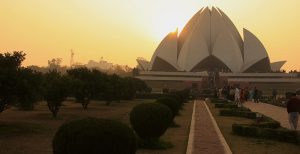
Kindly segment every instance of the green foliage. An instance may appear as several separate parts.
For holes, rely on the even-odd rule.
[[[57,132],[53,140],[53,153],[56,154],[100,154],[135,154],[136,150],[136,139],[133,131],[126,125],[120,122],[111,120],[92,118],[86,118],[69,122],[62,125]]]
[[[149,89],[144,81],[137,79],[129,77],[125,77],[123,78],[115,74],[108,75],[97,70],[90,70],[86,68],[76,68],[67,71],[68,75],[72,81],[71,84],[71,92],[78,102],[82,103],[82,105],[87,107],[87,105],[90,99],[100,99],[106,101],[108,106],[112,101],[116,101],[120,102],[122,98],[128,100],[134,98],[137,92],[145,92]]]
[[[170,125],[172,121],[172,111],[166,106],[161,104],[155,103],[145,103],[137,105],[133,108],[130,114],[130,122],[137,135],[144,140],[153,140],[157,139],[164,134],[167,129]]]
[[[171,109],[173,116],[173,118],[177,115],[179,114],[179,109],[181,105],[176,99],[169,97],[160,97],[162,98],[158,98],[156,101],[156,102],[167,106]]]
[[[105,92],[110,92],[113,97],[112,98],[117,101],[120,102],[122,94],[122,89],[123,89],[125,85],[123,85],[122,78],[115,74],[114,74],[110,76],[109,77],[109,83],[111,84],[107,85],[111,87],[108,88],[110,88],[111,88],[111,91],[108,90],[108,91]],[[106,87],[107,89],[108,87]]]
[[[138,142],[138,147],[144,149],[151,149],[155,150],[162,149],[168,149],[173,147],[174,146],[171,142],[167,142],[157,138],[152,138],[154,139],[142,140],[144,139],[139,139]]]
[[[32,110],[34,109],[34,105],[40,98],[41,100],[42,95],[41,90],[42,92],[41,82],[42,84],[42,74],[38,72],[25,68],[23,68],[19,70],[18,75],[18,79],[17,90],[18,88],[17,95],[17,107],[22,110]]]
[[[224,104],[228,103],[228,101],[223,99],[213,98],[211,100],[212,103],[220,104]]]
[[[137,93],[136,96],[137,99],[156,99],[162,97],[166,97],[170,96],[165,94],[159,93]]]
[[[296,93],[294,92],[286,92],[285,94],[285,98],[289,99]]]
[[[220,110],[220,115],[223,116],[229,116],[244,117],[250,119],[256,119],[256,113],[254,112],[249,111],[245,110],[247,111],[240,110],[230,109],[232,110],[225,109],[227,110]]]
[[[25,55],[27,55],[22,52],[23,51],[19,52],[16,51],[12,53],[0,53],[0,113],[2,112],[9,107],[14,103],[17,101],[17,95],[18,91],[17,86],[19,80],[18,77],[18,72],[21,67],[21,63],[25,60]]]
[[[280,127],[281,126],[279,122],[275,121],[265,121],[267,122],[262,122],[250,124],[253,126],[259,127],[262,128],[267,128],[276,129]]]
[[[124,87],[122,97],[125,99],[129,100],[135,98],[137,93],[140,94],[147,94],[151,92],[151,88],[148,87],[145,82],[139,79],[130,77],[125,77],[123,80],[123,85],[124,83],[123,89]]]
[[[185,103],[190,99],[190,89],[186,89],[184,90],[172,92],[170,96],[175,98],[179,103],[183,105]]]
[[[225,103],[227,104],[223,103],[218,103],[220,104],[215,104],[215,108],[238,108],[238,105],[230,103]]]
[[[73,69],[67,70],[68,76],[70,77],[71,81],[71,86],[70,84],[71,89],[71,93],[75,96],[76,100],[76,102],[81,103],[83,108],[86,109],[90,101],[90,100],[95,93],[96,87],[95,89],[96,84],[93,83],[95,83],[93,74],[89,69],[85,68],[77,68]]]
[[[51,70],[53,71],[50,71],[44,75],[44,97],[47,102],[48,107],[49,109],[52,113],[53,117],[56,117],[59,110],[62,104],[62,103],[65,99],[67,97],[69,88],[68,87],[69,83],[69,79],[65,76],[61,75],[60,73],[55,70]]]
[[[254,125],[240,124],[233,124],[232,127],[232,132],[237,135],[250,137],[261,138],[272,139],[280,141],[292,143],[296,143],[300,144],[299,136],[299,132],[290,130],[283,128],[278,129],[262,127],[252,126]]]

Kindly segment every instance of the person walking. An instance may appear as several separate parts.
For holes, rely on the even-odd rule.
[[[239,88],[235,88],[234,94],[235,100],[235,102],[238,106],[240,103],[240,92]]]
[[[272,97],[274,104],[277,100],[277,95],[278,93],[276,89],[273,89],[272,93]]]
[[[259,102],[258,98],[259,98],[258,94],[259,96],[259,93],[256,87],[255,87],[253,91],[254,102],[257,103]]]
[[[299,117],[300,107],[300,101],[299,97],[295,97],[297,96],[296,93],[292,93],[290,97],[288,102],[287,103],[287,110],[288,114],[289,122],[291,126],[291,130],[297,130],[298,121]]]
[[[245,95],[245,89],[241,88],[240,91],[240,101],[242,105],[245,100],[246,100]]]

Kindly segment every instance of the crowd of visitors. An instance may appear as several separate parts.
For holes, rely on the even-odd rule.
[[[215,90],[217,98],[229,100],[236,103],[238,106],[242,106],[245,101],[251,101],[255,103],[259,103],[259,100],[262,96],[262,91],[258,90],[255,86],[253,89],[247,87],[245,88],[239,88],[237,85],[236,87],[230,86],[225,86],[221,88]],[[300,110],[300,90],[299,90],[295,92],[297,93],[289,93],[289,95],[286,95],[287,103],[287,109],[290,126],[291,126],[291,130],[297,130],[297,126],[299,118]],[[278,93],[276,89],[272,89],[272,99],[274,102],[278,99],[277,98]]]
[[[244,88],[235,87],[231,86],[225,86],[222,88],[220,88],[216,91],[218,91],[218,95],[217,93],[218,98],[225,99],[236,102],[238,104],[242,103],[245,101],[253,101],[257,103],[258,103],[260,98],[261,98],[262,94],[262,92],[260,91],[255,87],[252,89],[248,87]]]

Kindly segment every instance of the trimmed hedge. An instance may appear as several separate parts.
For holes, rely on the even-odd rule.
[[[229,104],[219,103],[217,104],[215,104],[215,108],[238,108],[238,105],[230,103]]]
[[[137,93],[135,96],[136,99],[156,99],[160,97],[166,97],[167,95],[168,94],[153,93]]]
[[[280,123],[276,121],[268,121],[266,122],[254,123],[250,125],[253,126],[263,128],[267,128],[276,129],[281,127]]]
[[[52,143],[53,149],[53,154],[97,154],[101,153],[110,154],[115,154],[119,153],[126,154],[135,154],[137,145],[135,135],[133,131],[126,125],[120,122],[111,120],[92,118],[87,118],[68,122],[62,125],[56,133]]]
[[[212,101],[210,102],[217,104],[224,104],[228,103],[228,101],[223,99],[214,98],[210,100]]]
[[[181,106],[181,102],[180,104],[176,99],[169,97],[162,97],[158,99],[157,98],[156,102],[167,106],[171,109],[173,116],[173,118],[177,115],[179,114],[179,110]]]
[[[132,110],[130,114],[130,122],[133,128],[139,137],[145,140],[150,140],[157,139],[165,133],[165,132],[172,122],[173,117],[172,112],[167,106],[162,104],[156,103],[145,103],[137,105],[132,109]]]
[[[220,115],[223,116],[231,116],[244,117],[250,119],[256,119],[256,114],[255,112],[247,111],[231,110],[220,110]]]
[[[263,128],[249,125],[243,124],[233,124],[232,127],[232,132],[237,135],[250,137],[263,138],[276,140],[286,142],[292,143],[296,143],[300,144],[300,134],[296,132],[298,131],[293,131],[283,128],[277,129],[267,128]]]

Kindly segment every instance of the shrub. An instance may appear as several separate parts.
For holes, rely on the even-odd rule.
[[[289,99],[296,93],[292,92],[286,92],[285,94],[285,98]]]
[[[137,93],[135,97],[137,99],[156,99],[160,97],[164,97],[168,95],[165,94],[155,93]]]
[[[239,135],[243,135],[243,126],[239,124],[232,124],[232,132],[235,134]]]
[[[238,108],[238,105],[230,103],[231,104],[218,103],[219,104],[215,104],[215,108]]]
[[[299,136],[300,135],[296,132],[298,131],[293,131],[283,128],[278,129],[259,127],[251,125],[243,124],[233,124],[232,127],[232,132],[237,135],[244,136],[260,138],[272,139],[285,142],[294,143],[300,143]]]
[[[273,122],[265,122],[257,123],[253,123],[252,126],[254,126],[262,128],[268,128],[275,129],[280,127],[280,123],[276,121],[271,121]]]
[[[244,125],[243,134],[244,136],[257,137],[261,134],[259,134],[260,131],[258,127],[257,127],[246,125],[245,127]]]
[[[179,114],[179,109],[181,105],[180,104],[176,99],[169,97],[162,97],[158,99],[157,98],[156,102],[167,106],[171,109],[173,116],[173,118],[177,115]]]
[[[83,119],[77,120],[63,124],[56,133],[53,142],[53,154],[87,154],[97,154],[101,153],[110,154],[115,154],[119,153],[126,154],[134,154],[136,151],[136,141],[135,136],[132,130],[126,125],[116,121],[110,120],[101,119],[93,118],[87,118]]]
[[[298,135],[296,131],[293,131],[285,129],[279,129],[277,133],[279,141],[282,141],[291,143],[295,143],[300,142],[300,141],[296,141],[298,140],[297,136],[298,138],[297,134]]]
[[[240,109],[242,110],[236,109],[229,109],[231,110],[225,109],[227,110],[220,110],[220,115],[223,116],[231,116],[244,117],[250,119],[256,119],[256,113],[251,111],[249,111],[246,109]]]
[[[228,101],[223,99],[214,98],[213,97],[211,101],[212,103],[223,104],[228,103]]]
[[[170,125],[172,121],[172,112],[167,106],[157,103],[145,103],[137,105],[133,108],[130,114],[130,121],[133,128],[139,137],[145,140],[150,140],[157,139],[164,134],[167,129]]]
[[[278,137],[278,134],[276,129],[266,128],[265,129],[261,129],[261,136],[262,138],[275,139]]]
[[[191,91],[190,89],[186,89],[184,90],[172,92],[170,96],[173,97],[182,105],[187,102],[188,102],[188,99],[189,101],[191,94],[190,96]]]

